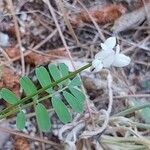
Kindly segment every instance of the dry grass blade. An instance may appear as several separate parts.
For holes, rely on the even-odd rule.
[[[108,148],[113,149],[117,148],[116,147],[116,146],[119,148],[119,147],[124,150],[127,149],[127,145],[128,146],[129,146],[128,148],[136,149],[146,149],[148,150],[150,147],[150,143],[148,139],[135,137],[115,137],[115,138],[110,136],[102,135],[101,140],[102,143],[104,143],[104,147],[110,149]],[[118,145],[118,147],[117,145],[117,143]]]
[[[25,73],[25,68],[24,55],[22,49],[22,45],[20,35],[19,28],[15,14],[15,10],[14,9],[12,0],[8,0],[8,5],[10,6],[11,12],[13,16],[15,27],[16,35],[19,46],[20,53],[21,57],[22,71],[22,77]]]
[[[63,15],[64,19],[65,22],[72,36],[76,41],[77,44],[80,45],[79,41],[76,35],[75,34],[75,33],[68,18],[68,15],[66,10],[64,6],[64,2],[62,0],[58,0],[60,1],[58,3]]]
[[[53,9],[53,8],[48,0],[43,0],[48,6],[48,7],[53,18],[56,26],[58,30],[60,37],[67,52],[73,66],[74,66],[73,63],[73,61],[69,50],[66,42],[60,27],[55,13]]]
[[[105,37],[103,33],[99,27],[97,23],[93,17],[89,12],[87,8],[86,9],[86,5],[85,7],[83,3],[82,5],[82,2],[78,0],[77,0],[80,5],[81,5],[88,15],[90,19],[96,28],[100,36],[100,37],[102,40],[103,42],[105,39]]]
[[[44,143],[49,144],[53,146],[57,149],[63,148],[62,147],[61,143],[59,146],[59,144],[52,141],[46,140],[47,139],[43,139],[36,137],[32,137],[29,135],[17,132],[10,129],[8,129],[0,127],[0,131],[8,133],[19,136],[29,139],[37,141]]]

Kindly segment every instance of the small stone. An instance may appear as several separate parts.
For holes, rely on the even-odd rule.
[[[37,146],[39,146],[39,142],[35,142],[33,143]]]
[[[27,17],[27,14],[25,12],[21,12],[21,14],[20,18],[22,21],[26,21]]]
[[[24,52],[27,50],[23,47],[21,47],[21,51]]]
[[[32,137],[36,136],[35,135],[35,132],[31,132],[30,135]]]
[[[20,31],[22,34],[26,34],[24,33],[26,32],[24,27],[20,27]]]
[[[7,34],[0,32],[0,46],[6,47],[9,46],[9,36]]]

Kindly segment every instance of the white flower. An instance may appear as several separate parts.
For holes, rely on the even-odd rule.
[[[116,45],[116,39],[115,37],[111,37],[109,38],[103,43],[101,43],[102,51],[97,53],[95,56],[95,58],[92,62],[92,66],[94,70],[94,72],[96,72],[100,71],[103,67],[108,68],[112,66],[118,67],[122,67],[126,66],[130,63],[131,59],[129,57],[125,55],[120,53],[120,46],[118,45]]]

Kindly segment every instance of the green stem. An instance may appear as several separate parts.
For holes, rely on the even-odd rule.
[[[60,79],[45,87],[40,89],[36,92],[26,97],[25,97],[19,101],[15,104],[7,108],[0,112],[0,119],[3,118],[4,118],[5,114],[19,105],[24,103],[28,101],[30,99],[36,95],[41,93],[50,88],[55,86],[65,80],[69,78],[72,78],[73,77],[84,70],[88,68],[93,64],[90,63],[86,65],[73,72],[66,76]]]
[[[6,118],[7,117],[13,114],[13,113],[17,113],[20,109],[24,109],[31,106],[35,104],[35,102],[31,102],[27,104],[26,104],[21,107],[19,106],[20,107],[16,106],[16,108],[12,110],[7,113],[6,113],[2,116],[0,116],[0,119]],[[46,96],[39,99],[38,102],[44,101],[45,100],[53,96],[53,95],[57,95],[55,94],[59,93],[68,88],[68,86],[65,87],[61,89],[62,90],[57,91],[52,94]]]
[[[150,107],[150,104],[143,104],[143,105],[131,107],[131,108],[125,110],[114,115],[112,116],[125,116],[134,112],[141,109],[148,107]]]

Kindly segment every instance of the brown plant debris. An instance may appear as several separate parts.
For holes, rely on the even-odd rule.
[[[32,65],[41,65],[45,63],[49,62],[54,59],[62,57],[66,57],[67,56],[66,52],[64,48],[57,48],[59,49],[50,50],[43,54],[44,53],[38,53],[38,50],[37,52],[33,51],[30,51],[25,57],[25,62]],[[4,50],[6,51],[6,52],[11,59],[15,59],[16,57],[20,56],[19,50],[16,48],[8,48]]]
[[[5,66],[3,66],[1,70],[2,74],[0,81],[0,89],[4,87],[9,89],[13,91],[17,96],[20,96],[19,88],[20,90],[19,83],[19,75],[11,70],[11,69]]]
[[[15,136],[14,139],[14,150],[30,150],[30,145],[26,138],[21,137],[19,136]]]
[[[150,3],[147,4],[147,6],[146,4],[144,9],[144,7],[141,8],[134,11],[130,13],[125,14],[123,15],[115,21],[114,26],[113,25],[112,30],[115,32],[113,33],[118,33],[122,31],[129,30],[127,29],[132,29],[138,26],[146,19],[146,15],[145,8],[147,9],[148,12],[150,12]]]
[[[92,8],[88,10],[90,15],[92,16],[97,23],[102,24],[111,23],[113,22],[123,14],[126,12],[126,8],[124,6],[120,5],[116,5],[110,4],[112,5],[108,5],[104,7],[100,7]],[[85,23],[90,23],[92,22],[87,12],[85,11],[81,11],[80,13],[75,16],[71,22],[73,25],[78,26],[82,25],[83,21]]]

